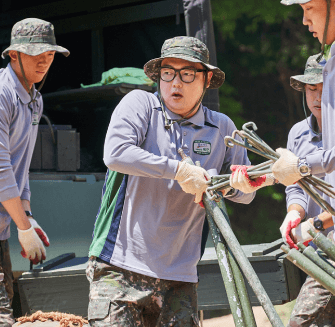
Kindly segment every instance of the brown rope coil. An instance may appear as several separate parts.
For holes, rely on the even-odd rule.
[[[44,322],[48,320],[57,321],[61,322],[60,323],[60,327],[83,327],[84,324],[88,324],[88,321],[83,318],[80,316],[76,316],[76,315],[58,312],[47,312],[37,311],[31,315],[18,318],[17,320],[22,324],[28,322],[40,321]]]

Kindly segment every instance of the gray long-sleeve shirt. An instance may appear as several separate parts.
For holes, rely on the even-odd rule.
[[[231,164],[249,165],[246,150],[241,147],[227,148],[224,143],[224,137],[231,134],[236,129],[234,124],[226,115],[212,111],[202,106],[195,115],[181,123],[174,123],[170,129],[164,128],[164,118],[158,98],[154,95],[143,91],[135,90],[126,95],[118,105],[113,113],[106,137],[104,151],[104,162],[109,169],[125,175],[118,191],[113,181],[115,175],[109,170],[103,190],[102,206],[99,211],[95,225],[93,241],[89,253],[119,267],[152,277],[190,282],[197,282],[196,266],[200,258],[202,234],[205,215],[204,209],[194,202],[194,196],[183,192],[178,183],[174,179],[178,164],[181,158],[177,151],[179,147],[195,161],[200,161],[201,166],[213,175],[220,173],[229,173]],[[255,194],[244,194],[239,191],[229,199],[236,202],[249,203]],[[181,118],[167,109],[167,118],[175,120]],[[114,198],[108,198],[115,194]]]
[[[333,44],[330,51],[330,58],[327,62],[324,60],[319,63],[324,66],[323,71],[323,87],[321,107],[322,109],[322,125],[323,145],[323,149],[319,149],[319,150],[306,156],[306,160],[311,167],[312,174],[319,174],[326,173],[325,180],[335,187],[335,135],[334,131],[335,125],[335,44]],[[335,200],[324,195],[323,197],[330,203],[333,208],[335,208]],[[333,220],[335,221],[334,215]]]
[[[296,155],[301,158],[305,158],[309,154],[322,149],[322,136],[315,133],[309,126],[314,126],[315,122],[315,117],[312,115],[306,119],[295,124],[290,131],[288,136],[287,149],[291,151]],[[286,187],[286,200],[287,208],[292,204],[298,204],[305,210],[307,218],[314,217],[322,212],[322,210],[301,188],[298,184],[294,184]],[[324,177],[325,173],[320,175],[316,175],[319,177]]]
[[[23,87],[9,63],[6,68],[0,70],[0,202],[8,200],[12,198],[19,197],[22,199],[30,200],[29,178],[29,168],[36,140],[38,129],[38,123],[41,117],[43,109],[43,104],[41,95],[38,92],[35,103],[30,104],[31,109],[27,107],[31,97]],[[0,240],[8,239],[10,235],[10,222],[11,218],[3,206],[0,204]]]

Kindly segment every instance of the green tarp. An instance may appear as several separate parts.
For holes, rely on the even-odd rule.
[[[102,78],[100,82],[93,84],[89,85],[85,85],[81,84],[81,88],[86,88],[90,87],[101,86],[111,84],[127,83],[131,84],[142,85],[156,86],[156,84],[148,78],[145,74],[143,69],[136,68],[130,67],[123,68],[114,68],[102,73]]]

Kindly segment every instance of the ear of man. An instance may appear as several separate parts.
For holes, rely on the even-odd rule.
[[[206,88],[208,88],[210,85],[211,79],[213,75],[213,72],[212,71],[208,71],[207,74],[208,74],[207,77],[207,84]]]
[[[18,56],[17,51],[11,50],[10,50],[8,54],[9,54],[10,60],[11,61],[16,61],[18,60]]]

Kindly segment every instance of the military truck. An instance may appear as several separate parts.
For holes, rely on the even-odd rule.
[[[91,84],[100,81],[103,72],[115,67],[142,67],[148,60],[160,56],[160,49],[165,39],[180,35],[195,36],[207,44],[211,54],[210,63],[216,66],[216,53],[210,0],[99,0],[93,1],[72,0],[38,0],[21,5],[18,10],[13,1],[2,2],[0,44],[3,49],[8,45],[11,27],[16,21],[29,17],[35,17],[51,21],[55,27],[57,42],[71,51],[70,57],[56,56],[42,91],[44,102],[44,117],[41,121],[30,172],[31,201],[32,211],[50,237],[51,245],[47,250],[48,261],[31,271],[28,262],[20,257],[20,246],[14,232],[10,240],[13,268],[16,276],[26,271],[19,280],[21,302],[16,301],[16,315],[31,313],[37,310],[57,310],[86,316],[88,300],[88,285],[84,271],[94,223],[99,204],[106,168],[102,160],[104,138],[113,109],[125,94],[136,88],[154,92],[155,86],[128,84],[112,84],[82,89],[81,84]],[[279,241],[271,243],[243,247],[274,304],[280,304],[295,298],[301,285],[300,273],[290,264],[285,261],[283,254],[279,249]],[[212,243],[209,238],[205,253],[199,265],[199,310],[209,310],[229,308]],[[213,110],[219,111],[218,90],[208,90],[203,103]],[[249,288],[253,305],[257,305],[257,300]]]

